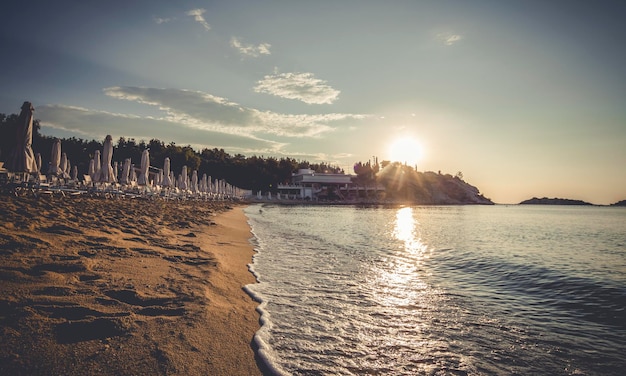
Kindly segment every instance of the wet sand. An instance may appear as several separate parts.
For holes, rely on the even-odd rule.
[[[2,194],[0,200],[0,375],[260,375],[251,343],[259,324],[256,304],[241,288],[255,280],[245,266],[252,260],[253,249],[249,243],[250,231],[241,207],[232,208],[223,203],[51,196],[38,198],[30,195],[24,197]]]

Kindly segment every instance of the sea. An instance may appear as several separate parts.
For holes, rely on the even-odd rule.
[[[259,282],[244,287],[259,304],[261,328],[254,337],[259,359],[264,363],[268,374],[289,375],[626,375],[626,208],[587,206],[504,205],[486,206],[287,206],[255,203],[245,209],[252,231],[256,253],[249,268]]]

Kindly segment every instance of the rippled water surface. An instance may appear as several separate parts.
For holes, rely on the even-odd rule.
[[[311,375],[518,374],[539,374],[622,375],[626,367],[626,212],[624,208],[536,206],[478,206],[374,208],[341,207],[286,207],[265,205],[246,208],[255,237],[257,252],[252,266],[260,283],[248,286],[250,293],[262,300],[263,326],[257,335],[261,355],[276,373]]]

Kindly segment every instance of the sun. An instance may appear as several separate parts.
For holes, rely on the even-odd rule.
[[[423,155],[423,149],[420,143],[415,139],[411,137],[402,137],[393,141],[390,145],[388,151],[389,158],[393,162],[398,162],[412,166],[418,165],[421,161]]]

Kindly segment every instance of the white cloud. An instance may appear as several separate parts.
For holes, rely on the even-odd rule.
[[[438,33],[436,37],[439,41],[448,46],[450,46],[462,40],[463,36],[459,34],[449,33]]]
[[[332,158],[336,159],[334,160],[339,160],[343,159],[352,158],[354,155],[351,153],[339,153],[332,155]]]
[[[194,17],[194,20],[199,23],[203,26],[206,31],[210,30],[211,28],[207,21],[205,19],[203,15],[206,11],[205,9],[199,8],[198,9],[194,9],[187,12],[186,15]]]
[[[173,19],[169,18],[167,18],[153,17],[154,21],[158,24],[161,24],[170,22]]]
[[[48,128],[56,129],[71,132],[82,138],[101,140],[109,133],[116,139],[121,136],[146,141],[155,138],[167,143],[173,141],[178,144],[193,145],[198,148],[226,148],[229,152],[250,153],[275,153],[280,151],[286,144],[256,137],[252,135],[244,135],[234,134],[197,127],[173,121],[172,119],[140,116],[92,110],[80,107],[59,105],[37,106],[37,117],[41,122],[43,133]]]
[[[175,89],[164,89],[137,87],[111,87],[104,89],[106,95],[117,98],[155,106],[166,113],[165,117],[168,121],[184,124],[190,127],[232,134],[243,135],[260,134],[294,138],[317,137],[324,133],[334,130],[331,124],[340,121],[352,119],[363,119],[368,115],[335,113],[325,114],[284,114],[268,111],[264,111],[242,106],[229,100],[206,93],[195,91]]]
[[[253,57],[258,57],[261,55],[270,55],[270,49],[271,45],[267,43],[262,43],[256,46],[251,44],[247,44],[243,43],[240,39],[236,37],[232,37],[230,42],[231,46],[237,50],[243,55]]]
[[[246,155],[295,155],[286,152],[285,148],[298,140],[305,143],[335,130],[337,126],[353,126],[355,122],[370,115],[333,113],[323,114],[285,114],[245,107],[232,101],[203,92],[177,89],[165,89],[138,87],[110,87],[104,89],[104,93],[110,97],[153,106],[157,109],[152,116],[116,113],[63,105],[47,105],[37,107],[37,116],[42,126],[42,133],[55,130],[67,132],[80,138],[101,140],[109,133],[116,139],[121,136],[146,141],[156,138],[162,141],[198,147],[223,148],[231,153],[240,153]]]
[[[280,74],[268,75],[258,82],[254,90],[259,93],[266,93],[284,98],[295,99],[310,104],[332,104],[338,97],[340,91],[335,89],[328,85],[326,81],[314,77],[312,73],[284,73]]]

